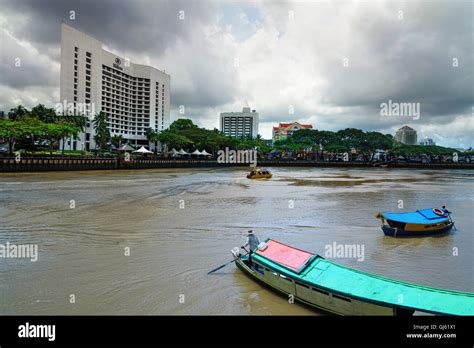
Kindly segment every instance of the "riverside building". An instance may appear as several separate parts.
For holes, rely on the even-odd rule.
[[[313,129],[312,125],[308,124],[302,124],[298,122],[292,122],[290,123],[278,123],[280,124],[276,127],[272,127],[272,139],[273,143],[277,141],[285,140],[289,137],[291,137],[293,133],[299,130],[304,129]]]
[[[103,111],[107,116],[109,129],[111,136],[122,136],[122,142],[137,146],[149,144],[145,134],[148,128],[158,131],[168,128],[170,123],[170,75],[153,67],[132,63],[126,58],[118,56],[104,49],[102,43],[94,38],[62,22],[61,27],[61,45],[60,104],[71,110],[70,105],[77,113],[87,109],[85,113],[90,119],[84,132],[79,135],[79,140],[70,139],[66,141],[65,148],[73,150],[88,150],[95,149],[94,130],[92,120],[96,113]]]
[[[397,142],[408,145],[416,145],[417,143],[417,131],[410,127],[405,125],[398,130],[397,131],[394,138],[396,142]]]
[[[254,110],[252,110],[248,107],[244,107],[242,112],[226,112],[220,114],[220,128],[223,133],[228,136],[237,137],[249,137],[256,138],[258,135],[259,114]]]

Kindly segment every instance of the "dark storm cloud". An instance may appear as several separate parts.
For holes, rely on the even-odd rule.
[[[60,40],[60,21],[62,20],[106,43],[110,46],[137,52],[152,51],[156,53],[161,53],[171,44],[178,39],[186,39],[192,31],[195,26],[210,19],[212,12],[212,3],[180,0],[166,1],[138,0],[131,1],[101,0],[68,1],[60,0],[4,0],[2,4],[5,12],[9,14],[22,14],[28,19],[24,22],[15,23],[15,32],[19,39],[23,39],[35,43],[49,45],[57,45]],[[184,11],[185,21],[179,19],[179,11]],[[75,19],[71,20],[69,11],[74,11]]]
[[[213,106],[232,101],[235,85],[229,82],[235,78],[235,72],[231,71],[231,60],[226,60],[218,50],[212,49],[213,41],[206,40],[204,29],[217,14],[216,3],[209,1],[123,1],[101,0],[70,1],[52,0],[37,1],[33,0],[19,1],[6,0],[3,4],[3,9],[9,20],[6,26],[18,41],[28,42],[42,54],[47,56],[59,63],[60,27],[61,20],[94,37],[119,54],[127,53],[134,63],[145,63],[139,59],[149,58],[157,68],[166,70],[172,77],[171,97],[174,105],[182,104],[199,107]],[[17,88],[58,82],[59,76],[54,80],[51,76],[59,73],[51,71],[50,67],[38,64],[30,64],[22,70],[14,69],[4,64],[0,68],[1,84],[13,88]],[[13,52],[22,50],[14,40],[8,39],[1,44],[10,51],[3,60],[10,63],[15,56]],[[179,43],[181,48],[173,59],[164,63],[160,60],[170,48]],[[175,83],[174,78],[180,74],[180,70],[185,70],[188,87],[182,89],[179,82]],[[23,49],[22,56],[31,61],[37,58]],[[218,79],[219,72],[227,75],[226,79]],[[198,47],[193,42],[201,42]],[[75,18],[71,19],[71,10]],[[208,76],[212,70],[214,75]]]
[[[350,35],[354,34],[357,46],[348,54],[349,64],[347,68],[330,63],[326,66],[328,85],[324,97],[330,104],[342,106],[363,106],[369,109],[377,109],[381,103],[389,100],[401,102],[420,102],[424,115],[429,115],[434,117],[467,112],[474,103],[472,70],[473,60],[472,34],[473,30],[472,5],[468,2],[439,2],[430,4],[417,2],[403,5],[389,3],[392,11],[378,16],[372,16],[370,11],[366,16],[362,15],[352,23]],[[403,9],[403,20],[395,17],[399,9]],[[453,67],[453,59],[457,59],[458,67]]]
[[[59,69],[46,59],[40,59],[27,47],[17,44],[14,39],[6,35],[2,35],[1,46],[9,49],[2,50],[0,65],[0,84],[19,89],[32,86],[53,86],[58,84],[59,80]]]

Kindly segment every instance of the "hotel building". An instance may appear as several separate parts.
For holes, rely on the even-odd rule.
[[[226,112],[220,114],[220,128],[223,133],[228,136],[237,137],[244,137],[251,136],[252,138],[256,138],[258,134],[259,115],[256,110],[252,110],[248,107],[244,107],[242,112]]]
[[[60,91],[61,104],[74,106],[75,110],[84,110],[84,104],[88,107],[90,121],[87,125],[85,132],[79,135],[80,140],[70,139],[66,141],[65,148],[75,150],[86,150],[95,149],[94,130],[92,122],[93,116],[102,110],[107,115],[108,125],[111,136],[123,136],[123,142],[136,146],[147,145],[146,133],[147,127],[159,132],[169,127],[170,121],[170,76],[164,72],[149,66],[131,63],[128,59],[116,55],[103,49],[101,42],[90,36],[62,22],[61,27],[61,58]]]

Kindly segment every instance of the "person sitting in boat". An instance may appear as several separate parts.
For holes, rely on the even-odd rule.
[[[446,214],[448,215],[452,213],[447,209],[445,205],[442,206],[442,211]]]

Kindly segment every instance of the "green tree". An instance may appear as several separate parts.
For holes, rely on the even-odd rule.
[[[159,141],[163,144],[167,144],[169,148],[176,148],[174,149],[182,148],[186,148],[192,144],[194,143],[188,138],[182,135],[176,133],[169,130],[165,130],[158,133],[155,138],[154,136],[155,141]]]
[[[49,144],[49,151],[51,156],[54,148],[54,145],[62,139],[72,136],[76,136],[80,131],[79,127],[75,127],[68,124],[50,123],[42,123],[41,127],[42,131],[41,138],[47,140]]]
[[[353,128],[346,128],[346,129],[338,131],[336,135],[340,144],[345,144],[348,148],[352,148],[359,149],[364,146],[366,142],[366,138],[365,134],[362,130]]]
[[[5,138],[8,143],[9,154],[12,155],[15,148],[15,145],[18,140],[26,137],[30,135],[35,132],[35,128],[25,122],[21,121],[16,121],[8,119],[3,119],[5,120],[0,120],[0,138]]]
[[[191,119],[178,119],[171,124],[169,128],[172,131],[178,131],[186,129],[198,128],[198,126],[193,123]]]
[[[41,133],[40,127],[43,123],[36,118],[32,117],[28,114],[23,115],[17,118],[16,122],[20,122],[24,123],[30,127],[31,133],[19,138],[16,142],[16,147],[33,151],[36,149],[35,141]]]
[[[93,125],[96,135],[95,133],[94,139],[96,143],[100,150],[105,150],[110,142],[111,138],[110,132],[108,128],[107,115],[101,111],[95,117],[93,121]]]
[[[59,123],[68,124],[72,126],[78,127],[82,132],[84,131],[88,120],[88,117],[80,114],[74,114],[70,115],[65,115],[57,116],[56,118],[56,122]]]
[[[425,155],[429,156],[436,155],[451,155],[458,152],[456,149],[438,146],[434,145],[430,146],[416,145],[408,145],[397,143],[390,151],[390,153],[397,156],[401,156],[405,158],[410,157],[408,156]]]
[[[157,139],[156,141],[157,134],[151,127],[147,128],[145,133],[146,137],[149,142],[154,143],[155,147],[155,149],[154,151],[156,155],[157,151]]]
[[[56,115],[54,123],[59,124],[71,126],[73,130],[78,130],[78,132],[73,132],[70,134],[66,134],[62,142],[62,153],[64,153],[64,149],[67,138],[72,136],[77,137],[80,132],[84,132],[88,121],[88,117],[74,112],[70,114]]]
[[[387,150],[393,147],[393,140],[385,135],[381,133],[377,132],[366,132],[366,141],[367,139],[366,145],[367,153],[370,157],[370,160],[373,160],[376,150]]]
[[[114,146],[118,148],[121,147],[123,139],[123,136],[121,135],[115,135],[111,137],[111,142]]]
[[[9,119],[14,121],[20,119],[21,117],[26,115],[30,113],[29,112],[26,108],[21,105],[19,105],[15,108],[12,108],[8,114],[8,117]]]
[[[54,109],[45,107],[43,104],[38,104],[37,106],[33,107],[30,113],[32,117],[36,118],[42,122],[49,123],[54,123],[56,120],[57,115]]]

